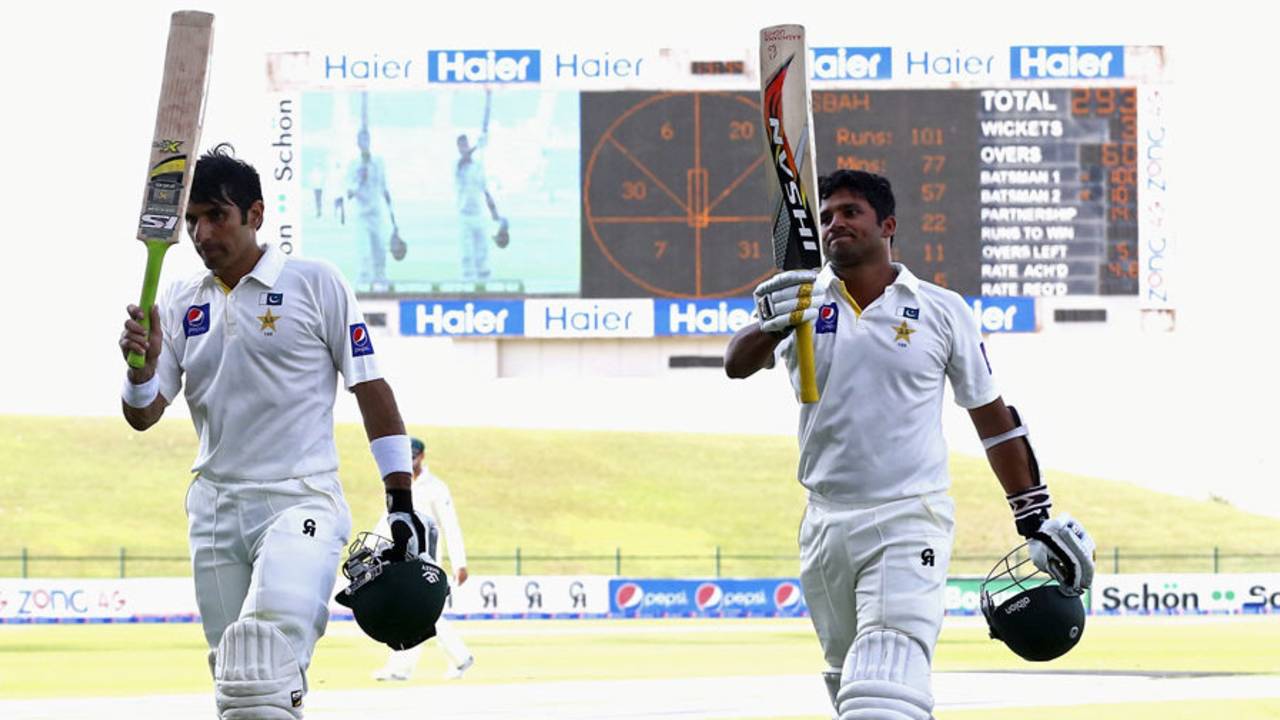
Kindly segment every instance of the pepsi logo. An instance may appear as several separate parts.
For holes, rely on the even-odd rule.
[[[781,609],[793,607],[799,603],[801,596],[801,592],[799,587],[796,583],[790,582],[784,582],[776,586],[773,593],[774,603],[777,608]]]
[[[366,327],[364,323],[355,323],[350,326],[349,333],[351,349],[353,357],[359,357],[374,354],[374,350]]]
[[[617,590],[615,594],[615,604],[622,610],[628,610],[639,606],[643,600],[644,596],[644,591],[637,583],[624,583]]]
[[[835,315],[835,306],[827,305],[820,308],[820,317],[824,320],[830,321]]]
[[[188,310],[186,318],[188,323],[193,324],[198,324],[204,319],[204,310],[200,307],[192,307]]]
[[[699,585],[695,593],[695,601],[696,605],[699,610],[705,610],[719,606],[723,599],[723,591],[720,586],[714,583],[704,583]]]

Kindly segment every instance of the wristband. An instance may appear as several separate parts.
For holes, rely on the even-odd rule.
[[[125,404],[136,409],[143,409],[149,407],[159,394],[159,384],[157,375],[153,374],[151,378],[142,384],[133,384],[126,375],[122,391],[122,399]]]
[[[386,478],[390,474],[400,472],[412,475],[412,462],[409,436],[401,434],[380,437],[370,441],[370,448],[382,478]]]

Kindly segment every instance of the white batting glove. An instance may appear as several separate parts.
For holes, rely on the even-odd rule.
[[[756,287],[754,294],[762,332],[779,333],[814,320],[818,314],[818,308],[813,305],[812,294],[819,272],[812,270],[789,270],[775,275]]]
[[[1042,523],[1028,539],[1028,547],[1031,558],[1036,567],[1050,574],[1064,588],[1078,595],[1091,586],[1095,567],[1095,542],[1079,522],[1064,513]]]

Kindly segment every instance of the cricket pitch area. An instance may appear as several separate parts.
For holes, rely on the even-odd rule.
[[[334,622],[318,648],[309,676],[306,717],[318,720],[415,715],[437,719],[555,718],[560,719],[819,719],[831,716],[820,674],[822,659],[808,619],[724,619],[540,621],[469,621],[456,624],[477,660],[462,680],[443,680],[444,656],[430,640],[414,678],[406,682],[375,682],[371,675],[387,654],[349,622]],[[937,720],[979,718],[1130,720],[1215,717],[1251,720],[1280,716],[1280,616],[1090,617],[1083,642],[1066,657],[1045,665],[1024,662],[989,638],[980,618],[947,618],[936,655],[934,682]],[[45,720],[92,717],[96,720],[212,717],[214,710],[202,635],[196,625],[0,625],[0,716],[8,720]]]

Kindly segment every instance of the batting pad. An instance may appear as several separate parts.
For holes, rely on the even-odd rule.
[[[221,720],[301,720],[305,682],[293,651],[284,635],[272,625],[249,619],[236,622],[227,627],[219,643],[215,671],[215,700]]]
[[[930,720],[934,702],[930,690],[930,665],[923,649],[917,641],[903,633],[887,629],[877,629],[862,634],[855,641],[846,660],[842,676],[842,685],[837,696],[837,706],[840,720]]]

